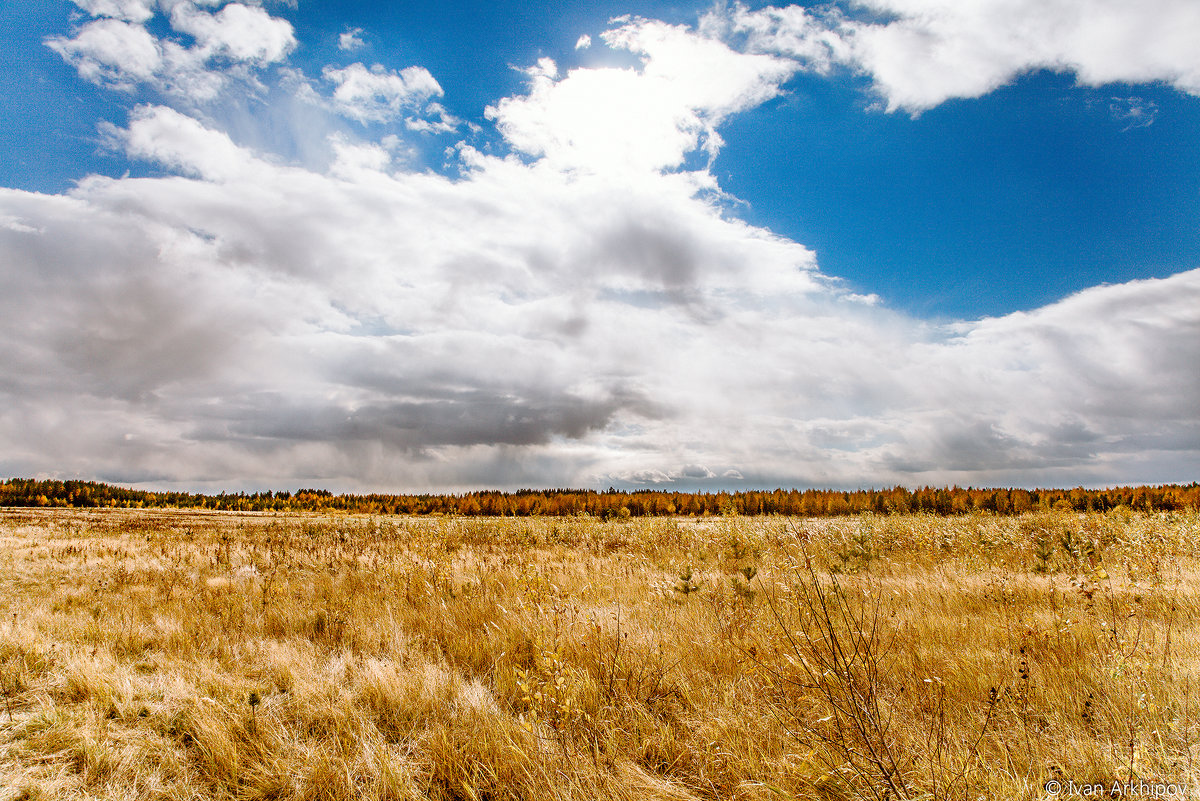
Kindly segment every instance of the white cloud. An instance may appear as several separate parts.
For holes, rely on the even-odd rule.
[[[350,52],[361,48],[365,46],[365,42],[362,38],[364,31],[360,28],[353,28],[345,31],[339,35],[338,44],[340,50]]]
[[[938,328],[853,299],[816,274],[812,254],[794,243],[720,215],[685,175],[622,176],[557,170],[547,158],[529,165],[463,150],[469,173],[459,181],[420,172],[393,172],[385,150],[340,140],[333,170],[324,174],[272,164],[176,111],[146,107],[117,135],[132,154],[194,178],[87,179],[65,197],[0,190],[0,250],[0,278],[8,289],[0,301],[0,433],[8,472],[73,469],[111,479],[198,482],[210,476],[285,486],[310,479],[335,486],[405,488],[626,483],[683,486],[734,480],[751,484],[983,483],[1141,480],[1153,453],[1154,480],[1179,479],[1200,453],[1194,399],[1200,390],[1200,270],[1160,280],[1097,288],[1037,311]]]
[[[4,192],[0,212],[22,221],[23,230],[1,231],[14,291],[6,295],[3,333],[13,408],[28,409],[23,398],[52,396],[79,421],[103,420],[123,437],[111,453],[129,473],[197,476],[216,465],[260,475],[345,470],[358,482],[465,483],[573,474],[602,460],[607,428],[661,418],[670,411],[650,394],[676,370],[664,354],[647,359],[645,341],[667,338],[684,354],[704,352],[697,334],[723,314],[717,307],[755,296],[764,280],[801,298],[815,286],[795,268],[811,266],[811,253],[739,223],[722,221],[691,197],[695,187],[674,178],[634,191],[599,177],[582,182],[540,167],[476,156],[476,169],[461,182],[424,174],[385,175],[382,152],[341,143],[337,167],[327,175],[273,166],[175,111],[144,107],[120,136],[132,154],[200,178],[90,179],[66,198]],[[107,440],[69,424],[41,452],[49,458]],[[71,290],[48,292],[66,316],[48,318],[36,299],[59,282]],[[0,422],[3,439],[18,442],[9,453],[32,452],[34,441]],[[24,358],[45,362],[46,370],[23,372]],[[34,414],[39,437],[52,422]],[[137,314],[119,311],[125,302],[137,304]],[[195,457],[178,464],[179,447]]]
[[[575,49],[579,50],[591,48],[592,40],[589,34],[582,34],[575,43]]]
[[[41,230],[30,226],[26,224],[16,217],[7,215],[5,216],[0,216],[0,228],[4,228],[17,233],[41,233]]]
[[[190,3],[179,3],[172,8],[169,19],[174,30],[194,36],[199,50],[208,57],[220,56],[236,61],[264,64],[282,60],[295,46],[296,42],[291,24],[284,19],[271,17],[263,8],[230,2],[214,14],[202,11]]]
[[[1170,0],[1133,4],[1112,0],[1097,3],[1078,0],[997,0],[968,4],[937,0],[872,0],[874,10],[900,15],[901,20],[887,25],[855,25],[849,31],[857,61],[872,75],[891,108],[924,109],[953,97],[977,97],[1009,81],[1024,71],[1041,68],[1074,72],[1081,83],[1097,85],[1121,81],[1135,83],[1165,81],[1184,91],[1200,94],[1200,48],[1196,48],[1194,32],[1200,29],[1200,5]]]
[[[137,83],[152,80],[163,66],[163,56],[156,39],[141,26],[114,19],[102,19],[87,23],[73,38],[53,37],[46,43],[75,68],[84,79],[94,83],[107,84],[120,89],[128,89]]]
[[[136,23],[142,23],[153,17],[154,13],[152,8],[155,0],[72,0],[75,5],[94,17],[110,17]]]
[[[530,155],[543,156],[556,167],[632,171],[652,171],[679,166],[687,154],[704,145],[714,156],[720,142],[715,127],[730,114],[754,106],[779,93],[779,84],[795,71],[792,64],[770,56],[738,54],[721,43],[677,26],[638,20],[602,34],[609,47],[627,50],[641,57],[641,68],[575,69],[559,80],[554,62],[544,58],[530,72],[530,91],[527,96],[506,98],[487,111],[511,145]]]
[[[423,117],[409,117],[405,119],[405,126],[410,130],[426,133],[449,133],[455,131],[463,121],[450,114],[441,104],[434,102],[429,102],[422,111]]]
[[[193,37],[195,44],[187,45],[175,37],[156,38],[140,23],[149,21],[150,5],[138,3],[98,0],[78,5],[99,18],[84,25],[71,37],[52,37],[45,41],[88,81],[128,92],[143,84],[190,103],[206,103],[215,99],[232,79],[250,84],[250,69],[283,60],[296,44],[291,26],[286,20],[271,17],[261,8],[232,2],[213,14],[199,8],[197,3],[181,0],[162,3],[174,31]]]
[[[705,28],[729,37],[744,37],[749,50],[797,57],[809,69],[823,70],[840,63],[868,74],[890,110],[923,111],[949,99],[979,97],[1031,70],[1044,69],[1074,73],[1080,83],[1095,86],[1118,82],[1138,83],[1165,82],[1184,92],[1200,95],[1200,48],[1195,47],[1195,31],[1200,30],[1200,6],[1190,0],[1156,0],[1140,3],[1106,0],[982,0],[968,3],[955,0],[856,0],[853,6],[888,18],[887,22],[863,22],[829,10],[814,12],[795,6],[751,11],[741,4],[706,16]]]
[[[477,486],[792,484],[1065,483],[1190,480],[1199,461],[1200,269],[1157,280],[1094,288],[1033,312],[943,326],[901,315],[822,276],[811,250],[728,215],[707,169],[674,172],[692,154],[716,148],[718,122],[775,95],[806,47],[810,66],[842,56],[825,44],[792,43],[789,58],[743,54],[685,28],[632,20],[605,34],[608,44],[637,54],[639,68],[559,70],[548,58],[529,71],[529,93],[497,102],[491,116],[523,157],[498,158],[460,143],[461,179],[403,167],[404,147],[394,134],[377,144],[323,135],[329,166],[302,170],[240,145],[210,121],[161,106],[138,105],[125,128],[107,128],[109,143],[172,174],[157,178],[87,178],[62,196],[0,189],[0,473],[25,475],[56,471],[116,480],[205,484],[449,490]],[[359,120],[449,121],[434,77],[417,67],[397,72],[357,65],[325,72],[344,111]],[[158,44],[163,61],[188,57],[183,45]],[[102,69],[118,70],[99,56],[117,52],[98,45],[86,50]]]
[[[391,163],[392,157],[385,145],[359,144],[351,143],[341,136],[331,137],[331,143],[334,153],[334,161],[330,171],[333,175],[350,180],[384,171]]]
[[[343,114],[361,122],[390,120],[398,116],[406,109],[416,108],[432,97],[440,97],[443,93],[441,86],[425,68],[415,66],[406,68],[398,72],[385,69],[382,65],[375,65],[369,70],[360,62],[344,68],[326,67],[323,72],[325,79],[337,85],[333,95],[334,106]]]
[[[738,3],[728,8],[716,8],[701,19],[700,30],[706,36],[735,42],[748,52],[771,53],[798,60],[806,69],[825,74],[834,66],[851,60],[850,47],[837,30],[844,20],[836,10],[826,9],[820,15],[801,6],[771,7],[750,11],[744,4]]]
[[[133,158],[150,161],[180,172],[213,181],[223,181],[238,177],[249,177],[258,162],[250,154],[236,146],[226,134],[206,128],[194,119],[171,109],[163,107],[142,106],[132,112],[129,127],[125,130],[106,125],[104,129],[111,141],[116,142]]]

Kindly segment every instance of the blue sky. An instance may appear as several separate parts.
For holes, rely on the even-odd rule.
[[[0,474],[77,476],[161,486],[279,488],[315,481],[340,489],[454,489],[478,486],[878,486],[891,483],[1090,484],[1195,480],[1200,450],[1196,397],[1200,322],[1200,58],[1194,53],[1200,10],[1181,0],[1134,8],[1122,3],[914,0],[799,6],[632,3],[260,3],[219,0],[39,0],[0,8],[0,273],[7,285]]]

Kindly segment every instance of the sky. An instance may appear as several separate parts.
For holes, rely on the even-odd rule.
[[[208,490],[460,491],[473,488],[574,487],[687,490],[791,487],[1060,486],[1192,482],[1200,475],[1200,6],[1192,0],[849,0],[827,4],[600,2],[399,3],[214,0],[29,0],[0,8],[0,475],[92,479],[145,487]]]

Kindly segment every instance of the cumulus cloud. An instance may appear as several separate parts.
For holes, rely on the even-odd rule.
[[[496,102],[489,113],[519,156],[493,156],[461,143],[454,151],[459,177],[395,168],[398,139],[362,143],[343,134],[329,138],[330,165],[306,170],[237,143],[214,123],[165,105],[138,104],[125,125],[104,130],[110,145],[169,174],[150,178],[87,177],[63,195],[0,189],[0,473],[52,473],[185,486],[290,486],[313,482],[344,489],[448,489],[542,485],[645,486],[1067,483],[1188,479],[1199,457],[1200,271],[1091,289],[1041,309],[982,320],[933,325],[848,292],[820,271],[811,250],[728,214],[709,170],[683,168],[692,154],[716,151],[719,121],[776,95],[806,49],[813,64],[842,58],[831,39],[773,45],[772,54],[738,52],[731,28],[698,30],[632,19],[605,33],[605,42],[638,57],[634,68],[574,69],[562,75],[550,59],[530,68],[528,92]],[[440,85],[419,67],[397,72],[357,64],[325,72],[344,111],[360,121],[437,119]],[[132,26],[114,16],[98,23]]]
[[[136,23],[142,23],[153,17],[154,13],[153,8],[154,0],[72,0],[78,7],[94,17],[110,17]]]
[[[122,148],[131,157],[156,163],[176,171],[214,181],[226,180],[252,171],[257,162],[232,142],[227,134],[206,128],[193,118],[166,107],[142,106],[133,111],[129,128],[121,129],[111,125],[102,126],[102,130],[113,144]]]
[[[851,47],[838,30],[845,20],[835,7],[815,12],[801,6],[769,7],[753,11],[739,3],[731,7],[714,9],[702,18],[699,29],[707,36],[730,41],[750,52],[778,54],[797,61],[804,69],[827,74],[834,66],[846,63],[852,59]]]
[[[575,50],[589,49],[592,43],[591,36],[587,34],[583,34],[577,39],[575,46]]]
[[[212,11],[208,0],[165,0],[158,4],[172,33],[157,38],[144,25],[154,17],[155,5],[135,0],[81,0],[76,4],[96,18],[80,27],[70,36],[51,37],[45,42],[77,70],[81,77],[95,84],[130,93],[145,85],[159,91],[164,98],[185,106],[211,108],[233,85],[260,95],[266,90],[257,77],[269,65],[279,65],[281,84],[304,104],[366,123],[402,120],[407,131],[441,134],[455,131],[462,121],[432,99],[444,95],[441,86],[424,67],[414,66],[398,71],[356,63],[345,67],[327,66],[322,75],[334,88],[330,97],[322,96],[313,81],[294,68],[283,66],[298,43],[290,21],[269,15],[261,6],[232,2]],[[362,30],[354,27],[339,36],[339,49],[352,50],[363,47]]]
[[[365,46],[365,42],[362,37],[364,31],[360,28],[352,28],[340,33],[338,40],[338,46],[340,50],[350,52],[361,48]]]
[[[76,4],[97,18],[80,27],[71,37],[58,36],[47,39],[47,45],[60,54],[85,80],[128,92],[141,84],[194,103],[212,102],[232,78],[246,79],[250,67],[260,67],[283,60],[296,44],[291,24],[284,19],[272,17],[260,7],[231,2],[214,13],[200,8],[198,3],[181,0],[163,5],[175,36],[159,38],[150,33],[143,24],[150,21],[154,12],[149,4],[130,0],[83,0]],[[189,44],[179,35],[193,39]]]
[[[771,56],[739,53],[719,42],[678,26],[638,19],[602,34],[607,45],[636,54],[642,62],[638,68],[575,69],[560,79],[553,60],[543,59],[529,72],[530,90],[527,96],[506,98],[487,111],[511,145],[561,168],[652,171],[679,166],[685,155],[702,146],[714,155],[721,142],[715,127],[731,114],[763,102],[779,92],[779,84],[794,72],[794,65]]]
[[[0,191],[4,294],[0,435],[18,472],[68,469],[78,458],[91,474],[199,481],[215,473],[290,484],[310,476],[365,488],[538,484],[706,485],[739,477],[749,484],[1041,479],[1118,476],[1149,452],[1175,453],[1181,464],[1200,450],[1193,404],[1200,381],[1190,368],[1200,356],[1200,272],[1091,290],[1044,309],[942,328],[855,301],[821,278],[805,248],[719,214],[680,175],[662,174],[645,185],[467,153],[472,167],[464,179],[382,171],[372,158],[327,175],[273,164],[177,112],[146,106],[118,136],[132,154],[191,177],[86,180],[66,196]]]
[[[1195,47],[1194,32],[1200,29],[1200,6],[1188,0],[1160,0],[1134,4],[1113,0],[982,0],[966,3],[950,0],[857,0],[850,9],[867,11],[885,21],[863,21],[836,8],[814,11],[795,6],[751,10],[740,4],[708,14],[706,28],[743,41],[749,51],[788,55],[813,70],[826,71],[833,65],[844,65],[868,75],[889,109],[919,112],[951,99],[979,97],[1029,71],[1043,69],[1073,73],[1081,84],[1165,82],[1184,92],[1200,95],[1200,50]]]
[[[381,122],[400,116],[406,109],[418,109],[431,98],[443,96],[443,90],[434,77],[424,67],[414,66],[398,71],[388,70],[378,64],[369,69],[359,62],[343,68],[326,67],[323,72],[325,79],[336,85],[333,95],[334,106],[343,114],[364,123],[372,121]]]
[[[87,24],[71,38],[57,37],[49,39],[47,44],[77,69],[81,77],[93,83],[110,85],[116,88],[128,90],[138,83],[152,80],[160,71],[163,65],[163,56],[156,39],[141,26],[115,19],[101,19]]]
[[[236,61],[267,63],[281,60],[296,44],[291,24],[287,20],[271,17],[263,8],[230,2],[215,13],[206,12],[189,3],[181,2],[173,7],[170,14],[171,25],[176,31],[191,35],[202,53],[208,57],[220,56]]]

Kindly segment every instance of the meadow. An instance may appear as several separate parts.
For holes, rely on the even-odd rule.
[[[602,520],[588,517],[483,518],[53,509],[0,509],[0,800],[19,799],[416,799],[490,801],[505,799],[1043,799],[1050,795],[1200,798],[1200,514],[1148,513],[1119,508],[1102,514],[1045,511],[1023,515],[637,518]]]

